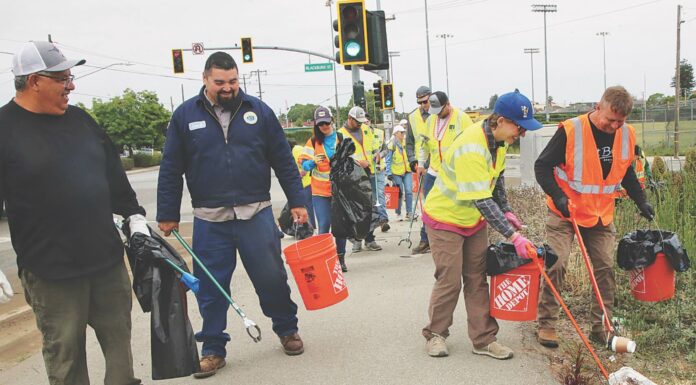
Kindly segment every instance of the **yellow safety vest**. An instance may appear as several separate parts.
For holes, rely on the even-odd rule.
[[[304,151],[304,147],[299,145],[295,145],[292,149],[292,154],[295,161],[298,166],[298,170],[301,176],[304,172],[304,175],[301,177],[303,189],[311,184],[311,176],[309,172],[304,171],[301,164],[300,157]]]
[[[376,157],[385,142],[385,130],[378,128],[373,128],[374,135],[374,139],[373,157]],[[386,161],[384,158],[380,158],[380,161],[378,167],[380,171],[386,170]]]
[[[410,171],[409,166],[408,159],[404,143],[402,142],[397,145],[396,141],[396,137],[393,137],[388,146],[388,151],[392,153],[391,158],[391,174],[401,176]],[[401,147],[399,150],[399,146]]]
[[[419,107],[409,115],[408,119],[414,138],[414,153],[417,160],[422,143],[423,135],[426,135],[427,128],[426,123],[426,119],[423,119],[422,114]]]
[[[474,204],[476,200],[491,198],[498,178],[504,169],[507,145],[497,148],[496,162],[494,165],[487,143],[483,126],[484,120],[465,129],[463,133],[454,140],[448,150],[444,155],[440,171],[433,187],[426,199],[424,210],[430,218],[439,222],[466,228],[474,227],[481,223],[484,219]]]
[[[355,144],[355,152],[352,157],[356,160],[367,160],[370,165],[370,173],[374,174],[375,170],[374,157],[372,157],[374,136],[370,127],[364,124],[362,124],[360,129],[362,133],[362,142],[357,140],[346,127],[341,127],[338,131],[343,135],[344,139],[351,138]]]
[[[426,122],[426,136],[428,139],[423,141],[422,146],[425,151],[430,155],[430,166],[434,171],[439,172],[441,162],[445,154],[457,135],[462,132],[473,123],[471,119],[467,114],[452,106],[452,110],[446,119],[448,120],[444,129],[444,133],[441,140],[438,140],[437,129],[440,120],[437,115],[433,115],[429,116]]]

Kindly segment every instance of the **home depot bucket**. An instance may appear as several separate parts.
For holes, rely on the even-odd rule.
[[[385,201],[385,205],[387,209],[395,209],[398,207],[399,195],[399,188],[396,186],[384,186]]]
[[[539,292],[540,274],[533,261],[502,274],[496,275],[491,277],[490,289],[490,315],[496,319],[514,321],[528,321],[535,320],[537,316],[537,305]]]
[[[295,279],[306,309],[311,310],[321,309],[335,304],[348,297],[348,291],[338,258],[334,241],[332,234],[328,233],[314,236],[297,242],[287,247],[283,250],[288,264]]]
[[[630,282],[631,292],[634,298],[641,301],[648,302],[657,302],[669,299],[673,297],[675,293],[675,272],[664,253],[656,253],[656,258],[654,263],[644,268],[635,269],[630,271]]]

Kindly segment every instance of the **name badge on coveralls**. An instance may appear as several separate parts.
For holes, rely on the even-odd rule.
[[[207,127],[206,126],[206,122],[204,121],[196,121],[194,122],[190,122],[188,126],[189,126],[189,130],[191,131],[203,128]]]
[[[258,118],[256,114],[252,111],[247,111],[243,116],[244,121],[248,124],[256,124],[258,120]]]

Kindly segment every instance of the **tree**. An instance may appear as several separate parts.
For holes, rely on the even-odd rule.
[[[691,94],[691,90],[695,88],[693,69],[692,65],[685,59],[680,60],[680,87],[681,89],[680,96],[684,97]],[[670,84],[671,87],[676,87],[676,76],[674,76]]]
[[[490,97],[488,105],[488,109],[493,110],[496,102],[498,100],[498,96],[499,95],[495,94]]]
[[[314,104],[294,104],[289,110],[287,114],[288,119],[292,122],[295,126],[300,127],[304,126],[304,122],[313,120],[314,116],[314,112],[318,106]]]
[[[134,148],[143,147],[163,148],[166,128],[171,116],[170,112],[160,103],[156,94],[151,91],[136,92],[127,88],[122,95],[115,97],[105,102],[100,99],[93,99],[93,104],[90,113],[104,129],[118,148],[127,147],[131,156]]]

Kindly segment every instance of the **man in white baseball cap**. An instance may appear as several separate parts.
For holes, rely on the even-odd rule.
[[[32,74],[42,71],[47,72],[60,72],[68,70],[75,66],[85,64],[86,60],[82,59],[74,60],[68,60],[56,46],[52,42],[38,41],[25,43],[13,58],[13,62],[12,71],[15,76],[20,76]]]

